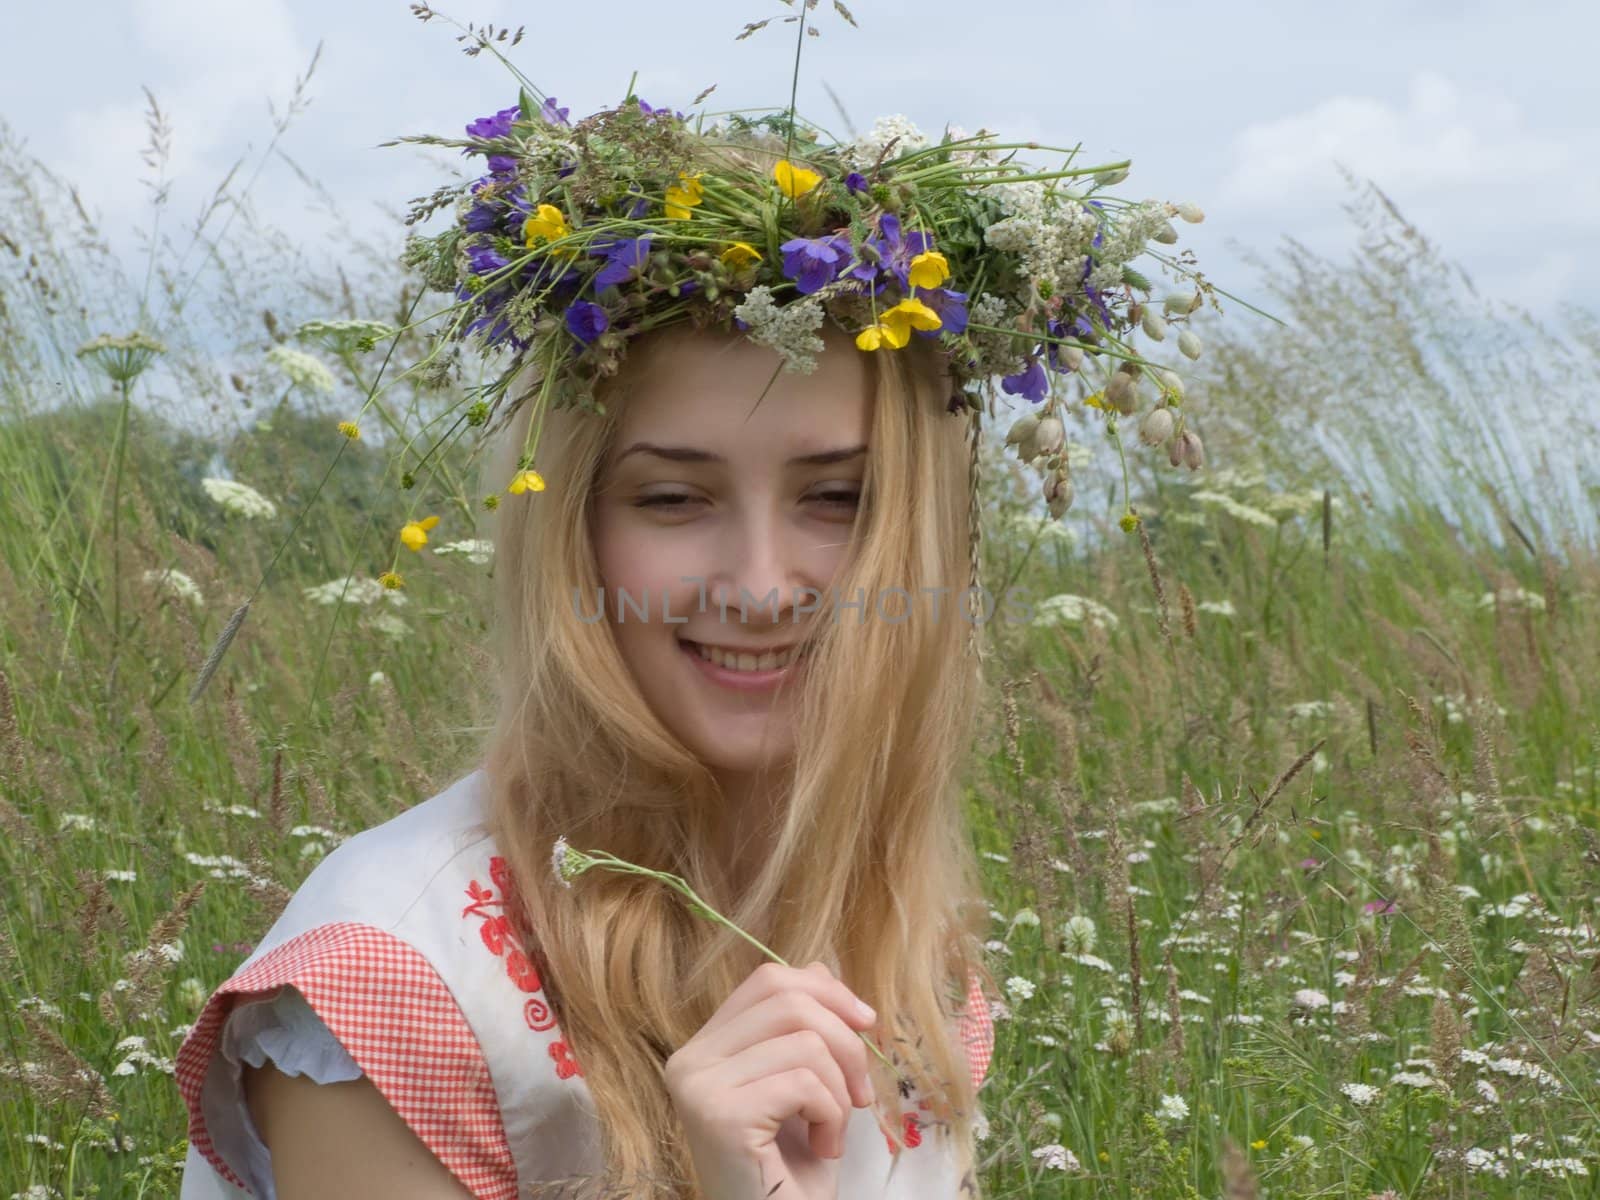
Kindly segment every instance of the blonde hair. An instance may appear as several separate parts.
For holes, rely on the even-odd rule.
[[[607,1183],[630,1195],[697,1196],[682,1131],[661,1077],[666,1058],[691,1038],[764,957],[738,935],[691,913],[680,896],[653,879],[596,870],[565,888],[551,871],[555,838],[685,877],[706,901],[796,967],[821,959],[877,1010],[879,1043],[929,1101],[934,1135],[950,1137],[961,1172],[977,1196],[971,1125],[975,1096],[964,1051],[951,1034],[972,971],[994,992],[978,948],[988,917],[960,785],[981,681],[956,604],[968,581],[967,421],[948,412],[949,385],[934,366],[936,349],[917,345],[868,356],[873,402],[862,505],[838,587],[846,598],[903,587],[916,601],[909,618],[896,622],[902,601],[886,601],[888,618],[822,621],[798,707],[791,791],[766,860],[740,895],[710,846],[723,806],[713,774],[653,715],[619,655],[608,622],[585,623],[572,599],[601,587],[589,530],[589,504],[630,388],[670,328],[637,339],[618,375],[601,382],[605,415],[569,407],[546,412],[534,464],[549,485],[542,493],[503,497],[496,516],[495,629],[500,704],[483,762],[491,791],[491,829],[517,883],[517,924],[599,1111]],[[532,404],[507,421],[489,469],[497,489],[516,472]],[[892,1129],[903,1129],[900,1090],[871,1054],[878,1105]],[[936,621],[922,588],[949,588]]]

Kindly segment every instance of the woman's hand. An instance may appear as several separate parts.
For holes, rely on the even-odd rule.
[[[761,1200],[783,1181],[782,1195],[794,1200],[836,1200],[845,1132],[853,1107],[869,1107],[875,1099],[867,1068],[868,1049],[858,1034],[876,1020],[858,1009],[859,999],[819,961],[801,970],[768,961],[758,966],[665,1066],[666,1087],[685,1128],[693,1163],[707,1200]]]

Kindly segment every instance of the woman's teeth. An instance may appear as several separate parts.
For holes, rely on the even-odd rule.
[[[770,652],[759,655],[730,652],[717,647],[690,642],[691,648],[702,658],[726,669],[746,672],[779,669],[787,666],[804,652],[804,646],[793,646],[779,652]]]

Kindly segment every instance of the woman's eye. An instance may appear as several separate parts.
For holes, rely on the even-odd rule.
[[[860,500],[860,493],[855,490],[830,490],[815,494],[813,498],[824,502],[831,507],[856,506]]]
[[[684,493],[663,493],[642,497],[634,502],[634,507],[655,507],[682,508],[686,503],[694,501],[697,497]]]

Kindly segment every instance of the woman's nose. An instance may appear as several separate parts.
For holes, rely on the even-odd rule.
[[[764,515],[753,515],[738,524],[737,531],[727,541],[713,594],[729,612],[731,618],[759,624],[763,613],[770,622],[783,618],[796,603],[796,590],[805,584],[800,548],[790,532],[780,522]]]

